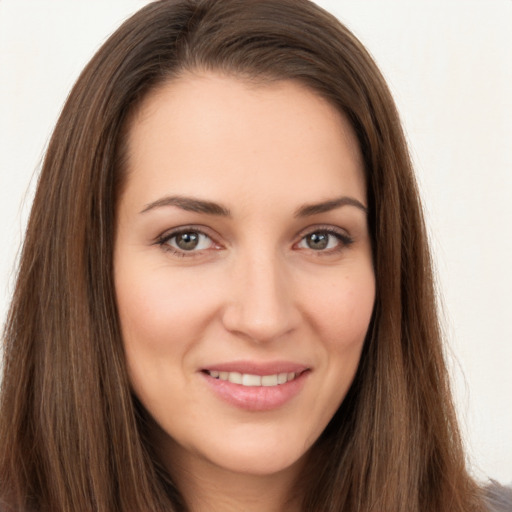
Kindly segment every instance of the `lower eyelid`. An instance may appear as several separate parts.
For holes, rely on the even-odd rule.
[[[195,233],[202,237],[206,237],[209,241],[209,246],[212,246],[216,244],[212,237],[203,231],[202,230],[191,227],[168,232],[158,237],[155,243],[163,248],[172,252],[178,253],[180,255],[184,255],[191,254],[205,250],[206,250],[210,247],[200,249],[190,250],[181,249],[175,245],[171,245],[170,241],[181,235],[188,233]]]
[[[196,233],[199,237],[198,244],[199,246],[205,243],[208,243],[208,247],[214,243],[212,239],[207,235],[201,232],[192,230],[190,231],[186,231],[172,235],[167,241],[173,240],[179,236],[188,233]],[[197,252],[208,249],[209,247],[198,248],[194,248],[194,250],[187,251],[176,246],[176,247],[173,246],[176,250],[180,250],[186,252]]]
[[[213,238],[202,230],[192,226],[182,228],[175,231],[168,232],[160,236],[155,240],[155,244],[159,245],[163,249],[181,257],[194,256],[203,251],[206,251],[212,248],[219,247]],[[307,249],[320,255],[322,253],[326,254],[330,253],[334,253],[342,250],[354,242],[353,238],[349,235],[345,233],[341,233],[332,229],[320,228],[309,231],[301,236],[300,240],[294,245],[297,246],[303,243],[308,236],[317,233],[323,233],[335,238],[338,242],[335,247],[320,249],[314,249],[310,247],[300,247],[300,249]],[[179,248],[177,245],[171,245],[170,241],[180,235],[187,233],[195,233],[202,237],[208,238],[208,247],[188,250]]]
[[[332,229],[324,229],[320,228],[318,229],[312,230],[302,235],[297,245],[303,242],[309,236],[318,233],[326,234],[330,236],[335,238],[338,242],[341,249],[353,243],[354,239],[345,233],[341,233]],[[336,251],[337,248],[318,250],[315,252],[325,252]],[[305,247],[308,249],[315,251],[315,249]]]

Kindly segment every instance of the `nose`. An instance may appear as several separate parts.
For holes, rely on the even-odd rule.
[[[295,330],[300,322],[300,313],[295,301],[292,277],[284,262],[274,255],[270,254],[260,254],[241,259],[235,263],[235,267],[231,269],[230,282],[228,297],[222,316],[223,325],[229,331],[257,343],[266,342],[279,339]]]

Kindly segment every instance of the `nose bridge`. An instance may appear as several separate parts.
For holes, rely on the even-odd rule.
[[[297,316],[291,291],[292,284],[284,261],[273,251],[261,247],[256,251],[249,251],[238,258],[234,266],[231,278],[233,282],[231,297],[224,313],[224,324],[228,330],[242,334],[254,341],[259,342],[267,341],[278,338],[293,329]]]

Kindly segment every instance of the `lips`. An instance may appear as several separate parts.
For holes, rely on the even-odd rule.
[[[265,364],[246,362],[216,364],[201,370],[209,389],[220,399],[232,406],[251,411],[266,411],[280,408],[290,401],[301,391],[306,380],[311,371],[307,366],[288,362],[277,362]]]

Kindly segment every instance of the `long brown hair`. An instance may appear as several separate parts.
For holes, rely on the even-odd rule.
[[[116,200],[122,187],[126,137],[130,116],[149,91],[189,70],[212,70],[255,81],[297,80],[328,100],[347,116],[358,138],[365,165],[377,291],[375,308],[357,375],[345,401],[309,454],[309,464],[300,484],[304,490],[303,511],[454,512],[481,510],[478,488],[468,476],[450,394],[437,318],[429,251],[416,185],[396,108],[380,72],[360,42],[333,17],[308,0],[160,0],[141,9],[110,37],[81,74],[63,109],[48,148],[26,234],[15,292],[6,326],[0,422],[0,502],[6,511],[182,511],[187,507],[149,443],[144,409],[130,394],[114,294],[112,264]]]

